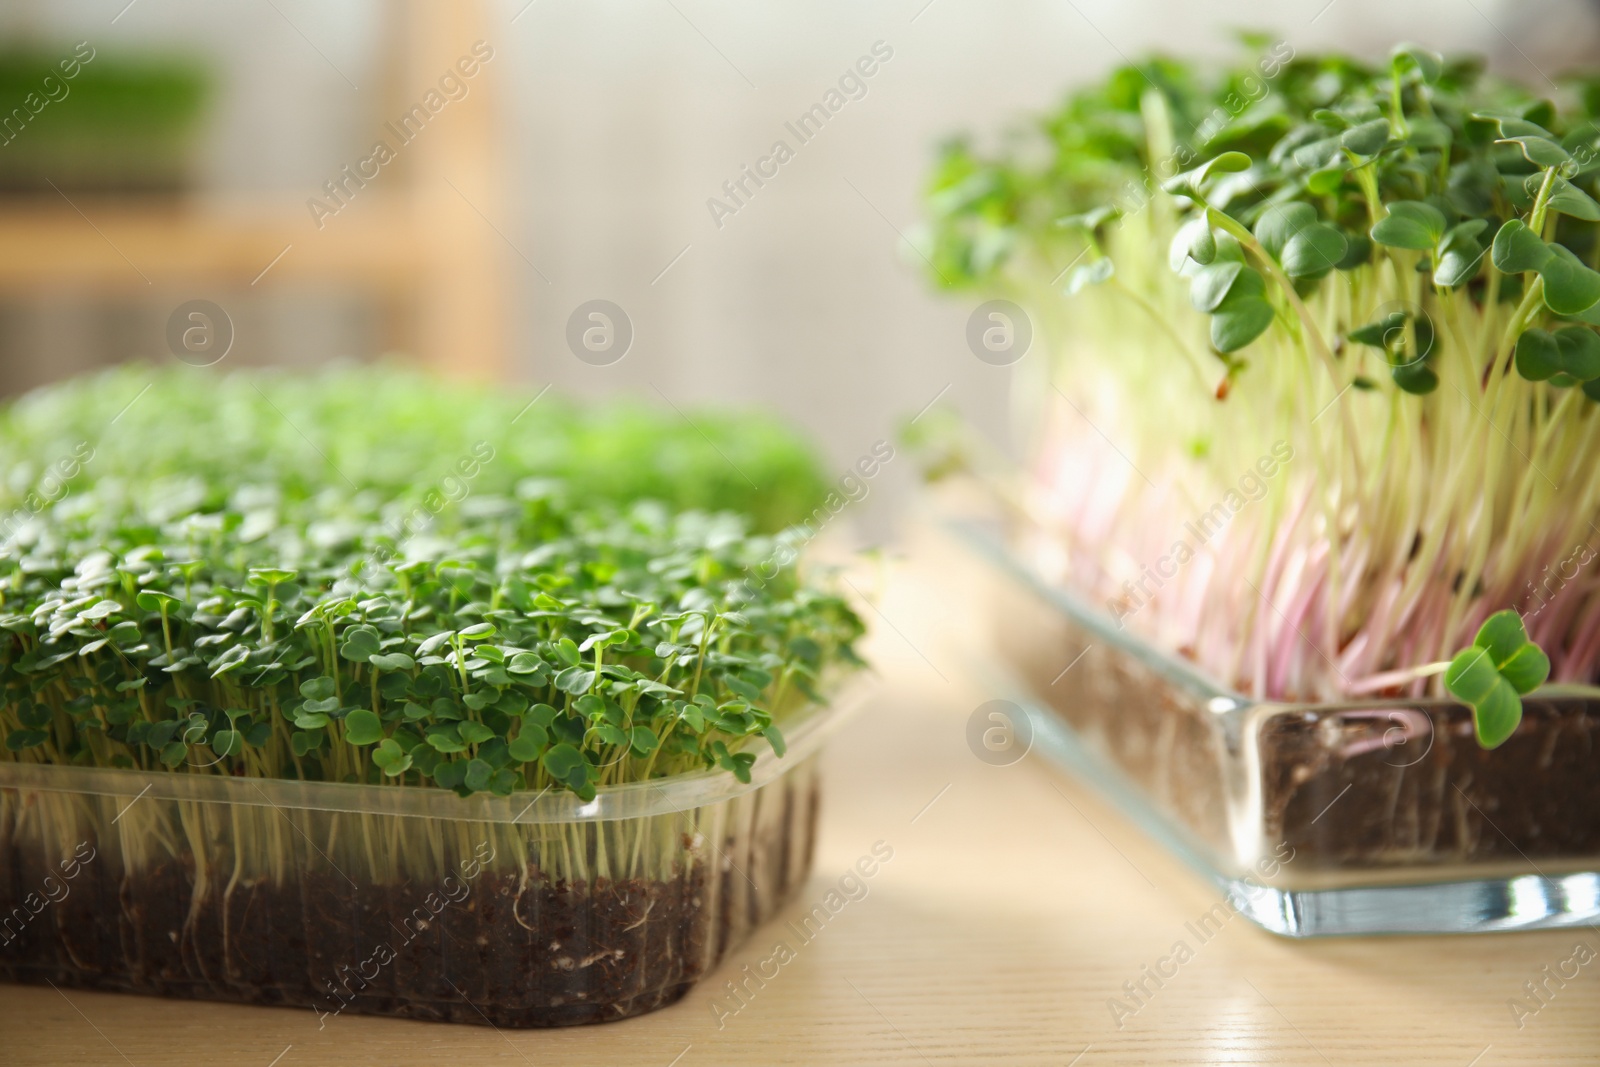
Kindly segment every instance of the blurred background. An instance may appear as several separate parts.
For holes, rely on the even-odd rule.
[[[1380,57],[1396,39],[1489,54],[1493,69],[1536,85],[1597,55],[1600,6],[1579,0],[1293,0],[1271,4],[1137,0],[817,0],[804,4],[717,4],[701,0],[247,0],[7,0],[0,10],[0,386],[5,395],[115,361],[185,357],[193,363],[305,365],[401,352],[447,373],[499,379],[532,396],[547,385],[570,396],[633,393],[657,404],[767,406],[810,432],[841,472],[937,398],[954,405],[1003,445],[1011,370],[974,359],[963,336],[973,300],[933,293],[913,243],[923,176],[938,139],[961,130],[995,131],[1051,104],[1064,89],[1155,49],[1227,57],[1239,29],[1262,29],[1301,52],[1332,46]],[[891,463],[856,514],[875,535],[913,479],[909,462]]]

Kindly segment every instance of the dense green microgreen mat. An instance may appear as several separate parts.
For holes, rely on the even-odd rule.
[[[0,414],[0,687],[5,759],[331,781],[437,784],[465,794],[562,787],[589,798],[596,787],[718,766],[747,779],[756,743],[784,751],[780,723],[856,660],[860,622],[840,598],[775,563],[824,484],[806,447],[767,418],[609,406],[592,409],[436,381],[396,367],[350,368],[312,376],[126,369],[28,395]]]
[[[1483,76],[1481,63],[1402,44],[1377,63],[1342,55],[1297,56],[1288,44],[1250,36],[1250,61],[1222,72],[1164,57],[1120,68],[1102,83],[1071,93],[1058,109],[986,148],[966,137],[944,146],[928,189],[924,252],[939,284],[1010,298],[1027,311],[1046,355],[1016,369],[1039,463],[1029,502],[1065,535],[1073,580],[1103,598],[1118,622],[1140,627],[1245,692],[1278,699],[1327,699],[1374,692],[1418,692],[1495,612],[1515,607],[1560,680],[1591,682],[1600,658],[1600,582],[1568,560],[1591,541],[1600,509],[1600,335],[1600,75],[1566,78],[1548,97]],[[1502,710],[1525,689],[1478,666],[1443,679],[1448,689],[1481,710],[1490,699]],[[1228,533],[1179,534],[1186,517],[1215,514]],[[1501,714],[1481,739],[1508,737]]]
[[[48,485],[53,468],[86,442],[96,455],[72,480],[72,496],[107,479],[130,482],[154,513],[197,506],[215,510],[231,492],[242,496],[241,510],[249,512],[253,485],[290,508],[319,493],[347,497],[361,489],[376,494],[370,505],[403,525],[416,507],[463,497],[533,491],[530,475],[556,478],[582,503],[657,498],[675,509],[733,510],[751,516],[756,530],[770,533],[804,520],[829,490],[810,447],[792,431],[766,415],[665,409],[627,401],[586,408],[534,390],[484,388],[426,378],[399,365],[375,367],[349,365],[309,375],[152,373],[141,366],[82,378],[28,395],[0,410],[0,510],[26,506],[25,494]],[[460,465],[488,456],[468,478]]]

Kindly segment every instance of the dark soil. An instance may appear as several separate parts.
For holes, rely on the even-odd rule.
[[[95,912],[105,888],[92,863],[74,880],[71,895],[34,916],[17,940],[0,947],[5,978],[112,991],[306,1007],[335,1016],[345,1011],[508,1027],[558,1026],[622,1018],[673,1003],[716,961],[706,899],[707,873],[703,865],[678,881],[547,882],[534,871],[524,892],[515,872],[483,871],[471,885],[469,894],[433,915],[424,903],[434,886],[381,886],[357,890],[337,874],[314,873],[281,888],[263,882],[235,887],[225,914],[214,896],[185,928],[192,882],[175,863],[120,882],[120,922],[113,925]],[[33,869],[14,867],[12,883],[31,884]]]
[[[1433,725],[1397,744],[1407,723],[1424,723],[1423,717],[1402,704],[1334,715],[1282,714],[1265,722],[1260,736],[1266,832],[1331,867],[1358,861],[1372,865],[1467,862],[1522,864],[1594,857],[1600,850],[1600,704],[1580,698],[1525,699],[1523,721],[1511,739],[1491,752],[1476,744],[1468,708],[1430,709]]]
[[[400,886],[358,894],[319,875],[306,884],[306,925],[327,936],[312,939],[309,988],[285,987],[286,1002],[333,1013],[345,1010],[445,1021],[517,1027],[566,1025],[626,1017],[674,1002],[703,972],[708,962],[702,920],[704,871],[698,869],[681,883],[598,880],[593,886],[533,879],[524,892],[515,873],[484,871],[472,885],[470,895],[433,916],[422,902],[431,889]],[[362,907],[366,895],[376,906]]]

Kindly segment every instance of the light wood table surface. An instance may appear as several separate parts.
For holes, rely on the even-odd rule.
[[[341,1015],[320,1031],[315,1013],[0,985],[0,1064],[231,1065],[301,1067],[314,1064],[706,1067],[715,1064],[1003,1064],[1097,1067],[1114,1064],[1571,1065],[1600,1063],[1600,958],[1590,963],[1519,1029],[1507,1004],[1545,966],[1567,959],[1578,941],[1600,950],[1595,930],[1472,937],[1286,941],[1234,919],[1202,945],[1184,927],[1219,901],[1214,891],[1095,796],[1033,756],[1007,768],[986,765],[966,747],[966,720],[989,695],[963,678],[959,645],[970,615],[961,597],[942,596],[912,568],[889,571],[870,653],[883,677],[875,698],[832,744],[822,826],[813,879],[778,919],[732,953],[719,970],[672,1008],[604,1027],[518,1032]],[[893,859],[807,944],[783,925],[807,912],[880,840],[893,849]],[[1116,1024],[1106,1002],[1182,938],[1195,953],[1136,1016]],[[718,1019],[726,982],[770,955],[781,938],[796,954],[739,1012]]]

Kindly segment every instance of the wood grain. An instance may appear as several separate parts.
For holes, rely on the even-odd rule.
[[[1592,1064],[1600,1053],[1600,959],[1589,964],[1519,1029],[1507,1004],[1542,967],[1566,959],[1578,941],[1600,950],[1594,930],[1480,937],[1285,941],[1234,919],[1203,944],[1184,928],[1218,901],[1203,883],[1094,796],[1032,757],[1010,767],[986,766],[966,748],[966,719],[989,695],[964,680],[963,636],[973,623],[967,605],[913,567],[888,579],[871,653],[884,678],[878,697],[839,737],[827,756],[828,792],[814,877],[798,899],[678,1005],[649,1016],[601,1027],[530,1033],[341,1016],[319,1031],[315,1014],[0,985],[1,1063],[16,1064],[252,1065],[363,1064],[631,1065],[693,1067],[717,1064],[1026,1065],[1195,1064],[1418,1065]],[[786,925],[808,912],[878,840],[894,848],[894,857],[808,942]],[[1106,1002],[1182,938],[1194,956],[1120,1029]],[[770,955],[782,939],[796,956],[731,1014],[725,984]]]

